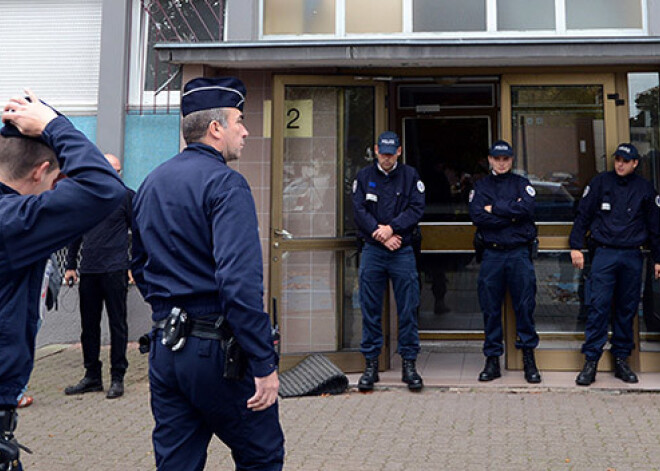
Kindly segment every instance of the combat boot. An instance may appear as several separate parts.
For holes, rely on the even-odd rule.
[[[368,358],[364,360],[366,364],[364,373],[360,378],[358,384],[358,391],[364,392],[373,390],[374,384],[379,381],[378,369],[379,365],[378,358],[374,358],[370,359]]]
[[[541,376],[536,364],[535,359],[534,350],[525,348],[523,351],[523,360],[524,374],[525,380],[529,383],[541,383]]]
[[[501,373],[499,360],[499,356],[487,356],[484,369],[479,376],[479,381],[491,381],[497,378],[501,377]]]
[[[637,375],[632,371],[627,362],[625,358],[619,357],[615,357],[615,377],[620,379],[625,382],[630,383],[637,383],[638,379]]]
[[[408,385],[408,389],[412,391],[420,391],[423,387],[423,381],[421,377],[416,370],[416,360],[405,360],[404,358],[402,365],[402,381]]]
[[[16,421],[17,417],[13,408],[8,410],[0,410],[0,470],[19,469],[20,464],[19,459],[19,446],[14,438],[13,433],[16,427]]]
[[[576,379],[576,384],[578,385],[587,386],[595,382],[598,360],[586,360],[582,370],[579,374]]]
[[[102,380],[99,378],[85,376],[75,385],[67,387],[64,391],[66,395],[72,395],[83,394],[89,392],[94,392],[103,391],[103,387]]]

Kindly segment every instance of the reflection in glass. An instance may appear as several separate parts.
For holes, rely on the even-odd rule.
[[[403,28],[403,13],[402,0],[346,0],[345,10],[346,8],[346,33],[394,33],[401,32]]]
[[[263,35],[288,34],[297,35],[304,34],[335,34],[335,0],[263,0]]]
[[[502,31],[548,30],[555,30],[555,0],[537,0],[533,1],[525,0],[498,0],[497,5],[497,30]]]
[[[572,221],[577,204],[584,188],[595,174],[606,169],[604,122],[603,91],[601,86],[512,86],[511,91],[513,138],[512,144],[516,158],[514,165],[517,171],[526,175],[537,191],[536,212],[536,221]]]
[[[342,252],[343,270],[343,297],[342,301],[343,305],[342,346],[343,349],[359,349],[362,335],[362,317],[359,299],[359,280],[358,276],[359,260],[359,256],[356,250],[352,251]]]
[[[420,273],[421,297],[419,317],[419,329],[435,331],[483,331],[483,317],[478,303],[477,282],[479,267],[471,253],[458,254],[454,253],[422,253],[419,261],[418,268]]]
[[[415,0],[413,3],[413,31],[418,32],[439,32],[462,31],[486,31],[486,0],[463,0],[459,2],[452,0]]]
[[[426,187],[426,207],[422,221],[443,222],[463,221],[469,223],[468,202],[469,194],[476,180],[488,174],[488,164],[487,157],[490,140],[490,119],[486,117],[457,117],[455,118],[405,118],[404,123],[404,150],[405,162],[417,169]]]
[[[374,144],[373,118],[374,96],[373,87],[303,87],[287,86],[285,92],[285,100],[311,100],[313,104],[312,126],[313,135],[306,137],[284,137],[283,197],[283,226],[296,238],[325,237],[336,237],[340,232],[350,232],[354,227],[352,220],[352,208],[350,198],[352,182],[358,170],[367,163],[365,159],[366,149]],[[338,212],[340,203],[344,206],[344,229],[339,227]]]
[[[642,7],[641,0],[566,0],[566,24],[568,29],[587,29],[610,28],[642,28]]]

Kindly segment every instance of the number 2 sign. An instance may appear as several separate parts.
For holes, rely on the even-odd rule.
[[[313,136],[313,100],[285,100],[285,128],[284,137],[303,137],[307,138]]]

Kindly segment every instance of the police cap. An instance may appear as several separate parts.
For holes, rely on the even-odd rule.
[[[4,137],[20,137],[38,140],[45,143],[41,137],[36,137],[26,136],[20,132],[18,128],[8,121],[4,123],[4,126],[0,130],[0,134]],[[42,100],[40,100],[42,103],[52,109],[59,116],[63,115],[54,108],[46,103]],[[29,96],[24,98],[28,101],[30,101]]]
[[[386,131],[381,133],[379,137],[377,142],[378,148],[378,152],[381,154],[392,155],[396,154],[398,149],[400,146],[400,140],[398,136],[395,132],[390,131]]]
[[[182,116],[198,111],[217,108],[236,108],[242,111],[246,95],[246,87],[240,79],[233,77],[218,77],[216,78],[195,78],[185,84],[181,102]]]
[[[509,143],[503,140],[499,140],[494,142],[489,151],[489,155],[493,157],[505,156],[506,157],[513,157],[513,150]]]
[[[617,148],[613,155],[621,157],[626,160],[639,159],[639,153],[636,147],[630,143],[621,143]]]

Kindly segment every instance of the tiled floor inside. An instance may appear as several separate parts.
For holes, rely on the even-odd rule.
[[[517,371],[502,369],[502,377],[491,382],[479,382],[477,378],[484,365],[484,358],[482,354],[470,346],[466,348],[454,348],[458,351],[438,351],[432,348],[423,348],[417,360],[418,371],[422,375],[425,386],[433,387],[466,388],[566,388],[586,389],[575,384],[576,372],[542,371],[542,382],[538,384],[528,384],[524,379],[522,371]],[[640,383],[632,384],[625,383],[614,377],[613,372],[598,372],[595,382],[590,388],[610,390],[651,391],[660,391],[660,373],[638,373]],[[402,387],[406,386],[401,382],[401,361],[399,355],[393,355],[390,370],[380,373],[380,381],[376,386],[383,387]],[[347,374],[351,385],[357,385],[360,374]]]

